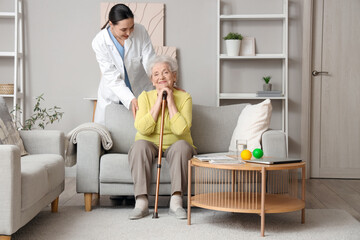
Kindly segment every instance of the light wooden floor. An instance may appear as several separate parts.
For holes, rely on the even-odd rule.
[[[310,179],[306,181],[306,209],[342,209],[348,212],[356,219],[360,222],[360,180],[327,179]],[[65,181],[65,191],[60,196],[59,206],[84,206],[84,199],[83,194],[76,194],[76,179],[68,177]],[[112,200],[107,196],[102,196],[100,202],[94,197],[93,203],[94,207],[101,205],[102,206],[107,206],[116,204],[120,204],[113,200]],[[129,207],[133,207],[133,199],[128,200]],[[121,204],[125,204],[125,200],[121,200]]]

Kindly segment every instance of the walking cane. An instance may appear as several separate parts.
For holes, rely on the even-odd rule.
[[[167,94],[166,90],[165,92],[164,90],[162,97],[162,102],[161,121],[160,131],[159,144],[158,158],[157,171],[157,177],[156,190],[155,203],[155,207],[153,215],[153,218],[158,218],[158,205],[159,191],[160,177],[161,163],[162,153],[163,137],[164,119]]]

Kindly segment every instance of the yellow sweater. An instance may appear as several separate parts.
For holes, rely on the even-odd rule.
[[[194,147],[190,130],[192,122],[192,98],[188,93],[174,89],[173,91],[174,99],[178,111],[170,120],[167,106],[165,110],[163,137],[163,152],[174,143],[179,140],[184,140]],[[161,110],[156,123],[150,113],[151,108],[155,104],[157,97],[157,90],[153,90],[148,92],[144,91],[141,93],[138,99],[139,110],[137,111],[134,125],[138,132],[136,134],[135,141],[142,139],[152,142],[158,146],[159,146],[159,141],[161,122]]]

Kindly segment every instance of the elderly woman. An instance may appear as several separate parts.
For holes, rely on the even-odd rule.
[[[192,122],[192,98],[188,93],[175,89],[174,86],[177,80],[177,71],[178,67],[175,60],[166,56],[157,56],[149,65],[149,76],[155,88],[156,89],[148,92],[142,92],[138,99],[139,110],[137,112],[134,125],[137,130],[135,142],[129,151],[129,162],[134,183],[134,190],[136,201],[135,207],[128,217],[131,219],[139,219],[149,214],[148,205],[148,196],[151,179],[151,167],[158,153],[161,118],[161,107],[163,91],[167,91],[167,105],[165,110],[162,151],[165,158],[169,165],[171,180],[171,196],[169,213],[179,219],[186,219],[186,212],[182,206],[182,195],[186,191],[187,183],[187,162],[196,152],[193,143],[190,130]]]

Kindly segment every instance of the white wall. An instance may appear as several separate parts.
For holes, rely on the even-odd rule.
[[[46,107],[56,105],[61,107],[65,113],[62,121],[49,127],[49,129],[60,129],[66,133],[81,123],[88,122],[92,120],[92,103],[82,98],[89,97],[96,97],[100,74],[99,68],[91,47],[91,41],[100,28],[100,0],[24,0],[24,14],[26,43],[25,47],[26,79],[26,115],[29,116],[36,96],[45,93]],[[128,1],[129,2],[158,2],[165,3],[165,45],[177,47],[177,52],[180,68],[180,86],[191,94],[195,104],[216,105],[216,30],[217,0],[161,0]],[[289,29],[289,152],[291,156],[300,156],[301,69],[302,25],[302,0],[289,0],[289,7],[290,14]],[[268,2],[263,0],[251,1],[255,9]],[[2,0],[0,6],[6,8],[12,4],[12,0]],[[239,4],[238,0],[226,0],[227,3]],[[4,46],[6,40],[0,39],[0,46]]]

